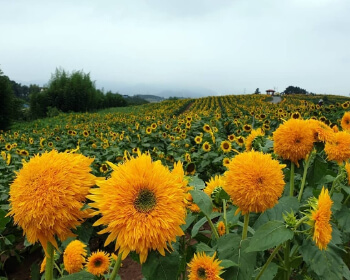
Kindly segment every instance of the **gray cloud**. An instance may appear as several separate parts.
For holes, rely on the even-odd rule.
[[[32,3],[25,1],[0,1],[0,10],[5,11],[0,18],[0,30],[4,43],[0,44],[0,67],[11,79],[23,82],[38,81],[47,82],[57,66],[69,71],[82,69],[97,81],[97,85],[108,90],[143,90],[137,85],[144,85],[147,91],[159,92],[173,89],[192,90],[225,94],[252,92],[258,87],[262,90],[276,86],[281,91],[290,85],[300,86],[310,91],[322,93],[349,94],[350,86],[347,82],[350,64],[349,33],[350,20],[347,13],[350,3],[346,0],[313,0],[263,1],[223,0],[163,1],[157,0],[141,1],[36,1]]]

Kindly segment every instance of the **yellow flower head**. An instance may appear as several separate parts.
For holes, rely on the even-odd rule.
[[[280,156],[284,159],[289,160],[293,162],[298,166],[298,161],[305,158],[309,154],[313,148],[314,138],[313,132],[311,129],[308,121],[296,119],[290,119],[279,126],[277,130],[273,133],[274,147],[274,152]]]
[[[210,178],[209,182],[207,182],[207,184],[203,191],[210,197],[214,191],[216,189],[222,187],[220,188],[224,188],[225,182],[223,177],[219,175],[215,175],[217,176]]]
[[[194,140],[195,140],[196,144],[200,144],[202,141],[202,137],[200,136],[196,136]]]
[[[329,195],[328,190],[323,187],[320,194],[318,198],[317,205],[314,210],[311,211],[311,216],[310,220],[313,232],[313,239],[320,250],[326,249],[328,244],[332,238],[332,228],[330,223],[331,213],[331,207],[333,203]]]
[[[46,251],[47,242],[50,242],[57,247],[55,236],[63,241],[69,236],[73,236],[71,229],[76,228],[87,215],[86,211],[81,211],[91,186],[95,184],[95,178],[90,172],[90,164],[94,160],[79,154],[58,153],[55,149],[51,151],[31,158],[29,162],[23,164],[23,168],[17,173],[17,176],[10,188],[10,199],[11,207],[8,215],[13,216],[14,222],[20,226],[26,235],[29,242],[34,244],[38,239]]]
[[[252,145],[255,138],[259,136],[264,136],[264,132],[260,129],[262,128],[258,128],[258,129],[255,130],[255,129],[251,131],[250,135],[247,137],[245,143],[246,151],[250,151],[252,149]]]
[[[131,251],[136,251],[140,256],[140,262],[145,263],[149,250],[157,250],[163,255],[172,241],[176,241],[176,236],[184,235],[179,225],[185,224],[185,207],[184,200],[185,196],[183,188],[184,183],[183,179],[179,178],[179,172],[176,176],[158,161],[152,162],[151,157],[145,154],[140,155],[136,158],[132,158],[123,164],[116,165],[109,163],[113,170],[110,179],[106,180],[96,181],[99,188],[91,189],[92,195],[87,197],[95,202],[90,205],[98,210],[94,213],[103,215],[93,226],[104,225],[108,226],[99,233],[110,233],[104,245],[106,246],[111,242],[116,240],[115,250],[119,248],[125,257]]]
[[[205,152],[209,152],[211,150],[211,146],[208,141],[207,141],[203,143],[202,147]]]
[[[210,126],[207,124],[206,123],[203,127],[203,130],[208,133],[212,131]]]
[[[110,263],[110,256],[106,252],[97,250],[99,251],[97,251],[92,253],[90,257],[88,259],[86,266],[87,271],[94,275],[99,276],[107,271],[109,267]]]
[[[350,134],[345,131],[340,131],[342,132],[334,133],[332,138],[327,141],[324,149],[327,155],[328,160],[334,160],[340,163],[349,159],[350,159]]]
[[[310,119],[308,121],[314,136],[314,141],[319,141],[323,142],[327,141],[333,136],[334,132],[329,126],[322,122],[318,120]]]
[[[75,241],[70,242],[66,248],[63,255],[63,261],[65,269],[69,274],[75,273],[81,271],[83,268],[83,264],[85,263],[85,259],[87,252],[85,248],[86,246],[85,244],[78,240],[73,240]]]
[[[224,141],[222,141],[220,146],[221,150],[225,153],[227,153],[231,151],[231,142],[230,142],[226,140]]]
[[[350,130],[350,112],[348,111],[349,112],[345,112],[341,120],[341,126],[343,130]]]
[[[234,204],[238,206],[238,211],[242,211],[243,214],[250,212],[255,212],[259,213],[273,207],[278,202],[278,198],[282,195],[285,183],[283,179],[284,178],[282,170],[285,166],[280,164],[277,160],[273,160],[270,154],[264,154],[260,152],[252,151],[250,152],[246,152],[236,155],[230,162],[228,169],[229,169],[225,174],[225,191],[229,194],[232,199]]]
[[[223,236],[226,232],[226,228],[224,223],[225,222],[221,221],[217,224],[217,229],[219,236]]]
[[[223,271],[222,272],[223,267],[220,266],[221,261],[216,259],[215,261],[216,252],[212,257],[211,257],[207,255],[203,252],[199,252],[201,253],[194,254],[194,256],[190,263],[188,264],[189,270],[189,280],[221,280],[223,279],[219,276],[221,275]]]

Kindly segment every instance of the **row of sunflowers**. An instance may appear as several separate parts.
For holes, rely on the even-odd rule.
[[[348,203],[350,196],[350,131],[350,101],[343,97],[328,97],[326,105],[318,106],[317,97],[301,96],[287,96],[278,104],[268,103],[263,95],[246,95],[177,100],[139,106],[127,112],[118,110],[100,113],[66,114],[25,124],[17,124],[9,131],[0,133],[0,233],[1,269],[6,270],[6,261],[13,255],[20,256],[29,251],[43,250],[45,257],[42,263],[32,265],[32,275],[44,279],[120,279],[119,272],[125,258],[130,257],[141,264],[143,277],[149,279],[350,279],[349,263],[350,219]]]

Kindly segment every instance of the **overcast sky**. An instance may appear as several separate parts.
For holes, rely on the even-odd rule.
[[[97,87],[128,94],[137,93],[159,93],[163,90],[186,90],[220,95],[250,93],[259,88],[261,92],[272,87],[282,92],[289,85],[298,86],[312,92],[343,95],[350,95],[350,0],[182,0],[166,1],[162,0],[104,1],[56,1],[0,0],[0,69],[13,80],[26,84],[35,82],[41,85],[47,83],[57,66],[69,71],[82,70],[90,75],[96,82]]]

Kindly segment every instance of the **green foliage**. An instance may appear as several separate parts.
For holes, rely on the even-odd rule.
[[[288,95],[289,94],[307,94],[308,92],[306,90],[299,87],[292,86],[288,86],[285,90],[284,93]]]
[[[288,240],[292,239],[294,234],[292,230],[288,229],[285,224],[281,221],[270,221],[260,227],[255,233],[251,239],[249,247],[247,248],[247,252],[262,251],[275,247]]]
[[[8,128],[13,115],[13,110],[15,105],[14,101],[15,99],[12,88],[10,80],[7,76],[3,75],[3,74],[0,69],[0,101],[1,99],[0,106],[0,130],[4,130]]]

